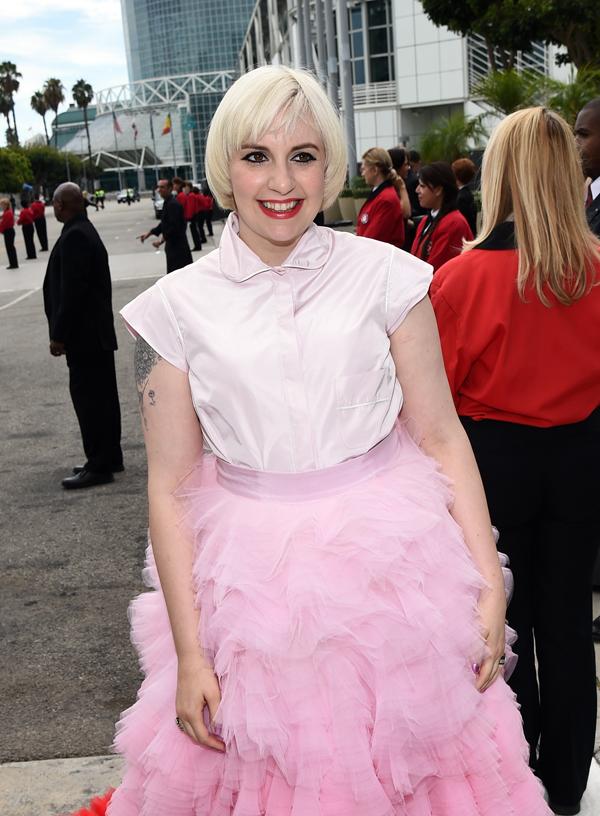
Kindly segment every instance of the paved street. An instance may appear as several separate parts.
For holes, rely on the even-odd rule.
[[[50,357],[41,290],[48,253],[40,254],[37,261],[24,261],[22,237],[17,235],[20,270],[7,270],[4,249],[0,248],[0,376],[2,385],[0,411],[2,445],[0,511],[3,521],[0,532],[1,585],[0,698],[0,815],[5,816],[55,816],[83,805],[89,798],[119,781],[119,761],[107,758],[118,712],[133,702],[140,677],[128,637],[127,605],[141,587],[140,575],[146,538],[145,462],[132,369],[132,342],[118,317],[116,322],[120,348],[117,365],[122,408],[125,472],[117,475],[115,483],[86,491],[64,492],[59,482],[82,457],[79,433],[68,392],[65,360]],[[135,241],[135,236],[154,224],[152,204],[147,199],[128,208],[110,201],[105,211],[89,212],[110,251],[115,312],[165,272],[165,254]],[[600,770],[596,766],[585,813],[600,812]],[[51,246],[60,230],[49,207],[47,214]]]

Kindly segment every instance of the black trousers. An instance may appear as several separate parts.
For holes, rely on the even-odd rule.
[[[600,408],[584,422],[550,428],[535,428],[511,423],[461,418],[474,450],[484,485],[492,519],[500,534],[499,549],[509,556],[515,580],[515,592],[508,610],[508,622],[517,632],[518,665],[509,682],[520,702],[525,734],[531,750],[530,760],[555,803],[566,805],[577,803],[585,790],[593,753],[596,718],[595,659],[591,631],[592,607],[592,572],[600,540],[600,507],[598,500],[600,461]]]
[[[67,353],[66,357],[69,370],[69,385],[71,397],[80,427],[84,451],[87,458],[85,468],[91,471],[101,473],[110,472],[122,466],[123,460],[120,442],[121,436],[121,419],[115,369],[114,351],[100,351]]]
[[[167,274],[192,263],[193,259],[186,236],[184,236],[174,243],[168,240],[165,243],[165,250],[167,265]]]
[[[18,267],[18,261],[15,246],[15,231],[13,227],[5,230],[3,234],[4,236],[4,241],[10,267]]]
[[[33,224],[23,224],[22,227],[23,235],[26,251],[26,257],[29,259],[35,259],[37,258],[34,240],[34,228]]]
[[[197,227],[200,237],[201,243],[206,243],[207,239],[206,235],[204,231],[205,217],[206,214],[205,211],[199,211],[195,216]]]
[[[212,220],[213,214],[212,210],[203,211],[204,221],[209,236],[213,237],[213,231]]]
[[[47,227],[45,215],[39,218],[34,220],[34,225],[42,251],[47,251],[48,249]]]
[[[200,234],[198,228],[198,226],[195,215],[189,222],[190,233],[191,233],[193,245],[192,250],[200,250],[202,242]]]

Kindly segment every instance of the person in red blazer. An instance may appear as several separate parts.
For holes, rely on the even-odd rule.
[[[530,763],[548,791],[551,809],[557,814],[578,814],[593,757],[596,722],[595,662],[590,623],[592,616],[591,578],[600,540],[598,501],[600,457],[600,245],[585,221],[581,165],[571,128],[554,112],[540,107],[519,111],[505,118],[493,132],[483,159],[482,186],[483,221],[478,238],[437,272],[429,290],[439,329],[444,361],[456,408],[475,453],[493,522],[500,532],[499,546],[510,558],[515,587],[507,621],[517,632],[518,664],[509,682],[517,696],[530,749]]]
[[[3,235],[9,263],[8,269],[14,269],[18,268],[18,261],[14,243],[15,236],[14,223],[14,214],[8,198],[2,198],[0,201],[0,209],[3,211],[0,220],[0,231]]]
[[[183,198],[184,216],[186,222],[189,226],[192,237],[193,244],[192,251],[200,251],[202,243],[199,231],[196,217],[197,213],[197,200],[193,191],[191,182],[185,181],[183,188],[184,194]],[[178,195],[177,200],[180,200]]]
[[[372,190],[358,215],[356,232],[358,236],[369,237],[402,248],[405,236],[404,221],[405,215],[410,214],[410,207],[404,182],[394,169],[391,158],[387,150],[380,148],[371,148],[363,155],[361,173],[366,183]],[[405,199],[406,214],[401,198]]]
[[[41,251],[48,251],[48,247],[47,228],[45,214],[45,204],[43,200],[38,199],[33,201],[30,206],[30,208],[33,213],[34,219],[34,227],[40,243]]]
[[[473,235],[467,221],[457,208],[458,187],[451,166],[445,162],[434,162],[421,168],[417,193],[421,207],[431,210],[429,214],[419,223],[411,250],[412,254],[429,263],[434,267],[434,272],[447,261],[461,253],[464,240],[473,240]]]
[[[23,236],[26,249],[26,255],[27,259],[36,259],[37,256],[34,241],[34,214],[29,206],[24,206],[20,212],[17,224],[22,227]]]

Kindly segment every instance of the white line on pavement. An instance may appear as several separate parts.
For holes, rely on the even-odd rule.
[[[21,301],[40,290],[43,287],[38,287],[28,291],[4,305],[0,306],[0,311],[7,309],[12,306]]]

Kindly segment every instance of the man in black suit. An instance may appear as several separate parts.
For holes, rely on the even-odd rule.
[[[164,202],[160,222],[156,227],[138,237],[142,243],[151,235],[163,237],[153,242],[153,246],[159,248],[164,242],[167,264],[167,274],[192,263],[193,259],[186,236],[186,224],[183,207],[172,195],[173,191],[172,182],[166,178],[158,181],[158,191]]]
[[[578,114],[575,125],[575,136],[581,154],[583,173],[590,181],[587,191],[586,202],[586,217],[591,230],[600,238],[600,97],[597,97],[586,104]],[[600,641],[600,616],[593,621],[593,636],[596,641]],[[600,584],[600,562],[596,566],[596,570],[594,584]]]
[[[79,187],[71,183],[63,183],[56,189],[53,200],[55,217],[64,224],[60,237],[52,249],[43,286],[44,304],[49,326],[50,352],[54,357],[65,355],[69,371],[70,394],[80,426],[84,449],[87,460],[83,466],[73,468],[73,475],[62,480],[65,489],[83,488],[114,481],[113,473],[124,469],[120,443],[121,422],[115,370],[114,352],[117,348],[111,300],[111,281],[107,252],[95,228],[87,218],[83,196]]]
[[[578,114],[575,125],[575,135],[581,155],[584,175],[591,180],[588,189],[586,204],[586,215],[590,227],[595,234],[600,236],[600,96],[587,103]]]

